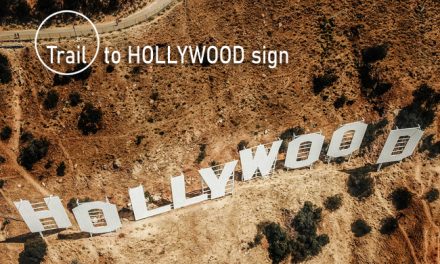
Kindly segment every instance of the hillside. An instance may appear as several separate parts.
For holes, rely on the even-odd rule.
[[[405,1],[401,2],[351,1],[343,3],[306,1],[250,0],[228,1],[193,0],[181,2],[155,20],[126,30],[102,36],[103,45],[123,49],[128,45],[241,45],[248,49],[280,49],[289,51],[290,63],[273,69],[248,63],[236,66],[226,65],[141,66],[122,64],[109,67],[100,58],[95,62],[89,75],[64,81],[45,70],[36,57],[31,42],[20,49],[1,49],[0,53],[8,57],[13,81],[0,85],[0,127],[12,127],[12,138],[0,142],[0,155],[6,159],[0,166],[0,178],[6,181],[0,192],[1,215],[20,217],[12,202],[22,199],[39,199],[48,194],[60,195],[65,205],[73,198],[103,200],[106,196],[121,209],[129,205],[128,188],[141,184],[153,195],[171,201],[169,178],[184,172],[189,191],[200,189],[197,169],[208,167],[214,161],[221,164],[238,158],[237,145],[244,140],[250,147],[273,141],[289,128],[301,127],[305,133],[322,131],[327,141],[339,125],[364,119],[373,128],[364,148],[348,162],[327,165],[322,160],[311,170],[282,171],[282,165],[273,178],[237,184],[234,196],[204,203],[138,222],[124,220],[121,231],[91,238],[79,235],[76,225],[72,232],[76,235],[60,240],[56,234],[47,235],[48,253],[44,263],[69,263],[76,259],[81,263],[207,262],[214,263],[270,263],[266,243],[247,250],[257,231],[257,225],[263,221],[285,223],[284,208],[295,214],[307,200],[321,207],[327,196],[343,194],[343,206],[335,212],[324,211],[319,231],[328,234],[330,241],[310,263],[440,263],[439,200],[429,203],[423,197],[430,188],[440,188],[439,168],[440,116],[438,109],[440,86],[440,32],[436,24],[440,17],[440,5],[436,2]],[[347,192],[348,170],[374,164],[390,130],[396,127],[413,127],[419,125],[425,130],[424,142],[412,158],[368,174],[374,178],[374,192],[369,198],[358,200]],[[2,231],[3,236],[10,239],[0,245],[2,263],[16,263],[25,239],[21,235],[28,231],[24,223],[12,220]],[[30,133],[34,139],[46,139],[49,143],[46,155],[28,170],[17,163],[21,148],[30,145]],[[86,133],[77,128],[81,113],[87,112],[86,102],[103,112],[96,133]],[[411,207],[397,212],[388,197],[396,187],[407,187],[414,195]],[[361,238],[354,237],[349,225],[358,218],[366,220],[373,228],[371,234]],[[398,215],[399,228],[391,236],[379,233],[381,218]],[[58,95],[58,102],[51,108],[45,102],[53,89]],[[66,167],[64,176],[57,176],[57,169],[63,161]],[[72,104],[72,93],[79,93],[80,103]]]

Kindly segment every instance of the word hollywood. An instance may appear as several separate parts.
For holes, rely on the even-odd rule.
[[[238,159],[225,164],[199,170],[202,180],[202,191],[200,195],[190,198],[186,196],[184,175],[171,178],[172,204],[152,209],[148,208],[148,204],[145,198],[144,191],[142,186],[135,187],[128,190],[135,221],[164,213],[176,209],[202,202],[211,199],[219,198],[232,193],[234,186],[234,174]],[[14,203],[31,232],[38,232],[42,235],[42,231],[67,228],[72,225],[59,197],[55,196],[44,198],[44,202],[32,203],[26,199]],[[90,235],[115,231],[122,226],[116,206],[107,200],[80,203],[72,210],[81,231],[90,233]],[[273,172],[282,140],[277,140],[268,144],[241,150],[239,153],[242,171],[241,181],[247,181],[259,176],[267,177]],[[284,165],[288,169],[295,169],[310,166],[319,159],[325,137],[319,133],[312,133],[298,136],[293,135],[293,140],[289,142]],[[391,131],[376,163],[381,167],[382,163],[400,161],[413,153],[423,134],[421,128],[406,128]],[[334,132],[326,154],[329,161],[333,158],[344,157],[348,156],[359,149],[365,134],[368,125],[361,121],[342,125]]]

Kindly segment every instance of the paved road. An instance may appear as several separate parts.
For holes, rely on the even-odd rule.
[[[176,0],[154,0],[154,1],[139,11],[126,17],[116,23],[116,21],[100,23],[101,24],[95,24],[100,34],[114,31],[130,27],[139,23],[146,21],[162,11]],[[55,28],[49,28],[42,30],[39,35],[39,39],[52,39],[76,37],[94,34],[91,26],[88,24],[73,27]],[[0,32],[0,42],[11,41],[33,41],[35,36],[36,29],[31,30],[21,30]],[[19,33],[19,39],[15,38],[15,33]]]

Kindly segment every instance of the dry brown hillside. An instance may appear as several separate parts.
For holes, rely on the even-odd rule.
[[[272,178],[237,184],[234,196],[181,209],[153,218],[135,222],[125,213],[121,231],[91,238],[80,234],[75,223],[70,236],[59,238],[56,233],[46,235],[48,250],[44,263],[153,263],[270,263],[266,242],[249,250],[248,245],[257,233],[257,226],[261,221],[285,222],[284,208],[295,214],[307,200],[322,207],[325,197],[342,193],[343,206],[335,212],[324,211],[318,232],[328,234],[330,240],[321,253],[306,263],[440,263],[440,200],[428,204],[423,195],[432,188],[440,188],[440,122],[439,118],[440,68],[440,3],[436,1],[344,1],[238,0],[234,1],[190,0],[180,2],[153,21],[103,36],[103,45],[123,49],[129,45],[242,45],[248,50],[267,48],[289,51],[290,63],[273,69],[248,63],[241,65],[200,65],[142,66],[122,64],[109,68],[101,58],[95,62],[90,76],[61,85],[54,85],[54,76],[39,63],[31,43],[24,43],[25,48],[0,50],[10,60],[13,82],[0,85],[0,127],[9,126],[13,129],[11,139],[0,142],[0,155],[7,160],[0,166],[0,178],[6,181],[0,191],[0,220],[10,217],[21,219],[12,202],[21,199],[40,199],[49,194],[59,195],[66,206],[71,198],[103,200],[106,196],[121,209],[129,205],[128,188],[143,184],[146,191],[171,201],[169,182],[171,176],[185,174],[189,191],[198,189],[201,183],[196,171],[214,162],[223,163],[238,158],[237,146],[243,139],[252,146],[273,141],[289,128],[302,127],[305,133],[321,131],[328,141],[338,125],[363,119],[372,126],[366,145],[357,156],[340,164],[319,162],[311,169],[284,171],[281,165]],[[374,164],[390,129],[419,125],[425,129],[424,142],[411,158],[370,173],[374,180],[374,192],[369,198],[358,200],[347,192],[347,178],[358,168]],[[3,241],[0,245],[0,263],[16,263],[28,230],[23,222],[11,220],[2,230]],[[16,163],[21,149],[29,143],[29,133],[36,139],[47,139],[49,146],[47,155],[29,170]],[[102,128],[95,134],[83,135],[78,128],[78,118],[87,102],[103,112]],[[389,198],[396,187],[405,187],[415,195],[409,208],[397,212]],[[350,230],[351,223],[358,218],[366,220],[373,229],[367,236],[356,238]],[[379,233],[381,218],[397,215],[399,227],[391,236]],[[44,102],[50,90],[58,91],[59,101],[55,108],[47,109]],[[69,94],[79,92],[82,102],[75,106],[70,105]],[[65,176],[57,176],[57,168],[62,161],[66,164]],[[318,92],[319,85],[332,79],[331,83]],[[374,56],[385,50],[385,55],[375,60]],[[206,153],[200,153],[201,145],[206,145]]]

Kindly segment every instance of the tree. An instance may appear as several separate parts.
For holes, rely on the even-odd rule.
[[[349,194],[359,199],[367,198],[368,197],[372,195],[374,190],[373,188],[374,184],[374,181],[372,177],[367,173],[361,173],[357,174],[350,174],[347,182]]]
[[[24,244],[24,249],[19,255],[19,263],[22,264],[38,264],[42,262],[47,252],[47,245],[45,241],[40,237],[36,237],[38,238],[28,239]]]
[[[13,7],[13,12],[15,16],[22,20],[27,20],[30,16],[31,9],[27,1],[25,0],[18,0]]]
[[[317,207],[310,202],[306,200],[303,207],[293,219],[291,224],[298,233],[306,235],[307,234],[314,234],[317,230],[317,226],[321,219],[322,209]]]
[[[102,120],[103,114],[101,110],[97,108],[95,108],[92,104],[88,103],[87,103],[80,114],[78,123],[78,127],[82,132],[84,135],[95,134],[102,128]]]
[[[267,224],[263,227],[262,232],[265,236],[269,244],[268,252],[269,250],[269,256],[274,264],[279,263],[287,257],[290,253],[290,239],[288,233],[277,223],[272,223]]]

